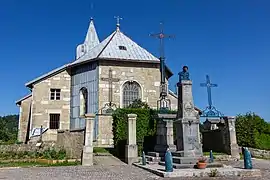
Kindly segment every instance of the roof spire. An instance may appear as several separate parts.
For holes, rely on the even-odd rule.
[[[88,49],[90,49],[100,43],[97,33],[95,28],[94,23],[93,17],[91,17],[90,20],[90,22],[87,34],[85,40],[85,42],[84,42],[88,47]]]
[[[116,19],[117,23],[116,26],[118,31],[120,28],[120,20],[122,20],[122,18],[118,16],[113,17]]]

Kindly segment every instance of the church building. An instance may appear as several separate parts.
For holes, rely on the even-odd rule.
[[[119,22],[117,23],[116,28],[108,37],[101,41],[95,28],[93,19],[91,19],[87,33],[84,42],[76,47],[76,58],[74,61],[55,69],[31,81],[26,83],[26,87],[30,90],[29,94],[16,102],[20,109],[18,141],[25,142],[31,141],[36,133],[35,130],[41,127],[47,129],[42,135],[42,141],[57,141],[57,130],[70,130],[81,129],[85,127],[84,113],[92,113],[96,114],[94,130],[94,140],[96,146],[108,147],[113,145],[112,122],[112,117],[109,112],[110,108],[127,107],[135,100],[140,100],[147,103],[152,108],[157,108],[157,101],[160,95],[160,60],[145,49],[132,40],[121,31]],[[171,106],[173,110],[177,110],[177,97],[172,91],[168,90],[168,97],[171,101]],[[166,65],[165,73],[167,82],[173,74]]]

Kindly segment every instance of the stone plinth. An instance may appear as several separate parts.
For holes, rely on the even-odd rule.
[[[93,164],[93,139],[94,127],[94,123],[95,115],[93,114],[85,114],[86,125],[85,128],[85,140],[83,150],[82,161],[82,165],[85,166],[92,166]]]
[[[155,146],[154,149],[157,152],[162,152],[160,153],[166,152],[167,148],[169,148],[171,152],[177,151],[176,150],[176,146],[174,145],[173,130],[173,121],[175,120],[176,116],[175,114],[158,114],[157,131],[157,141]]]
[[[136,139],[136,121],[137,115],[135,114],[128,114],[128,134],[127,145],[125,147],[125,160],[127,164],[131,164],[138,161],[138,149]]]
[[[224,130],[225,141],[225,145],[227,153],[231,155],[232,157],[236,158],[240,158],[239,149],[237,142],[236,136],[235,125],[235,117],[230,117],[228,116],[223,118],[224,120],[225,125]]]
[[[192,88],[192,81],[188,80],[184,80],[186,81],[181,81],[181,83],[178,83],[178,114],[177,119],[175,123],[176,129],[177,151],[184,157],[191,157],[202,156],[202,146],[200,141],[199,124],[200,123],[199,116],[198,112],[195,110],[193,101]]]

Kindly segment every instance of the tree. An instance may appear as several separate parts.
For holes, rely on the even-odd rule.
[[[0,143],[5,143],[10,142],[8,143],[13,143],[17,140],[18,122],[19,116],[17,115],[7,115],[9,116],[5,116],[1,117],[0,115]]]
[[[236,118],[236,129],[237,141],[240,146],[250,147],[262,149],[270,149],[270,141],[269,143],[270,135],[270,124],[266,122],[259,116],[254,113],[249,112],[245,115],[238,115]]]

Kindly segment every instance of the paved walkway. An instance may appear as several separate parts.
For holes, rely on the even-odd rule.
[[[90,167],[75,166],[63,167],[45,167],[21,168],[8,168],[0,169],[0,180],[4,179],[9,180],[37,180],[35,179],[44,180],[82,180],[86,179],[97,180],[152,180],[156,179],[161,180],[183,180],[179,178],[172,178],[168,179],[159,177],[136,167],[127,165],[120,163],[122,164],[116,165],[98,165]],[[253,160],[254,168],[258,168],[262,170],[263,174],[263,178],[243,178],[246,180],[263,180],[270,179],[270,161],[262,160]],[[214,179],[217,180],[229,180],[233,179],[225,178],[191,178],[190,180]],[[244,162],[240,161],[236,162],[225,163],[232,165],[236,167],[242,167]],[[189,180],[186,177],[185,180]],[[240,179],[238,178],[232,178],[235,179]]]

